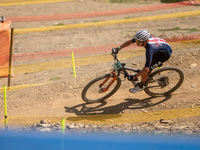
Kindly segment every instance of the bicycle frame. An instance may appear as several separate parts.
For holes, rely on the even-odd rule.
[[[112,54],[112,57],[113,55],[115,61],[119,62],[122,67],[123,68],[121,68],[117,70],[114,66],[114,71],[111,72],[111,75],[112,73],[114,77],[113,79],[108,85],[106,88],[102,89],[102,86],[108,81],[110,77],[106,78],[103,82],[104,83],[99,84],[100,89],[101,87],[101,92],[106,92],[109,88],[115,81],[118,76],[120,76],[120,72],[123,71],[124,73],[124,78],[128,77],[129,75],[127,71],[125,70],[128,70],[136,72],[140,72],[141,70],[133,68],[127,67],[126,68],[125,63],[120,63],[120,61],[118,59],[116,54]],[[115,72],[118,71],[117,76]],[[135,85],[133,82],[132,83]]]

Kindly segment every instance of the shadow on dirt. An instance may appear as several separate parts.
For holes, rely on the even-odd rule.
[[[112,106],[106,106],[107,102],[98,103],[92,104],[83,103],[83,104],[76,105],[72,107],[64,107],[67,114],[68,113],[74,113],[77,115],[92,115],[109,114],[120,114],[129,109],[130,110],[146,108],[154,106],[162,103],[170,99],[172,95],[168,95],[170,96],[155,98],[151,97],[143,99],[135,99],[129,98],[125,99],[125,102]]]

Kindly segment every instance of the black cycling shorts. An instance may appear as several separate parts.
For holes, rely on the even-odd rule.
[[[162,53],[158,53],[160,54],[155,54],[157,55],[153,56],[153,59],[150,67],[150,71],[158,67],[160,67],[164,64],[162,63],[166,61],[170,58],[170,55],[166,55]]]

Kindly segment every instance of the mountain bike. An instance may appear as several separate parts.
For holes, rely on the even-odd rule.
[[[112,53],[111,55],[112,55],[114,59],[113,70],[111,73],[100,76],[94,79],[87,84],[84,88],[82,92],[82,98],[85,102],[90,103],[102,102],[104,101],[111,96],[120,88],[122,80],[121,81],[120,74],[123,74],[126,79],[129,75],[129,71],[139,73],[141,70],[125,66],[126,64],[119,61],[117,57],[117,54]],[[181,69],[180,69],[176,67],[164,67],[159,69],[158,69],[148,75],[148,78],[145,83],[145,87],[144,91],[150,96],[155,97],[161,96],[165,96],[169,95],[180,87],[183,82],[184,78],[184,74]],[[138,82],[134,81],[129,81],[132,82],[134,86],[136,86]]]

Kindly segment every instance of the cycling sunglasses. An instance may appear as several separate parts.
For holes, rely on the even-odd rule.
[[[143,41],[139,41],[135,39],[136,43],[139,44]]]

